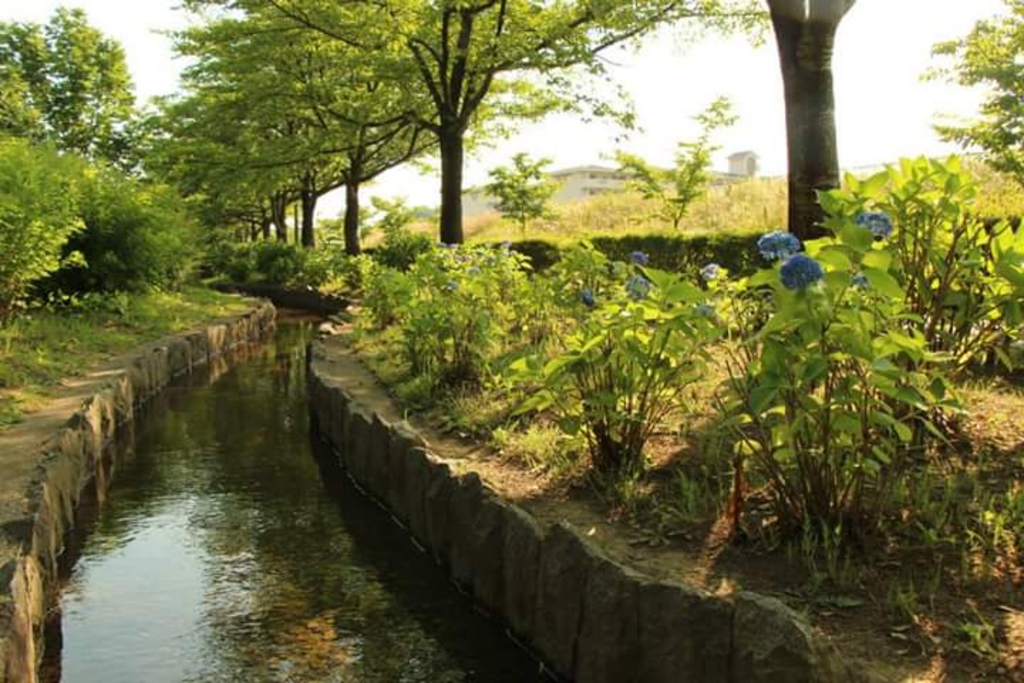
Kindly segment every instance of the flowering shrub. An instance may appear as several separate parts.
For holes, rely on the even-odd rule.
[[[954,373],[997,354],[1008,365],[1012,363],[1006,351],[1017,328],[1024,322],[1024,230],[1016,234],[1006,221],[990,226],[970,212],[979,191],[954,157],[944,162],[925,159],[904,162],[864,181],[848,177],[846,190],[825,193],[821,200],[831,216],[829,226],[834,230],[851,232],[859,226],[864,245],[872,240],[889,244],[892,255],[891,274],[906,293],[905,331],[923,336],[929,349],[943,355]]]
[[[413,290],[413,283],[407,274],[394,269],[381,266],[377,262],[360,257],[361,278],[364,295],[363,304],[376,328],[384,328],[398,321],[399,315],[412,296]]]
[[[921,445],[921,435],[935,409],[956,406],[939,364],[942,358],[931,350],[922,331],[907,326],[909,307],[904,288],[892,271],[898,268],[892,225],[886,215],[858,211],[829,218],[836,237],[809,242],[804,253],[796,253],[785,233],[774,233],[763,240],[760,248],[781,263],[752,277],[747,285],[750,292],[770,286],[774,312],[759,331],[742,341],[730,381],[741,439],[736,448],[768,484],[778,520],[788,528],[866,530],[886,496],[887,486],[903,472],[908,452]]]
[[[494,354],[501,350],[504,342],[514,331],[525,332],[529,324],[525,307],[528,297],[527,267],[523,257],[504,248],[439,246],[420,255],[409,272],[410,293],[400,315],[403,354],[414,373],[429,376],[444,384],[476,383],[480,380]]]
[[[776,231],[763,235],[757,242],[757,247],[763,258],[770,261],[777,261],[784,260],[800,251],[802,247],[800,240],[794,235],[785,231]]]
[[[644,467],[643,448],[655,429],[677,407],[685,387],[704,376],[706,344],[718,335],[718,327],[711,316],[701,314],[698,306],[704,298],[702,290],[672,274],[640,267],[645,258],[632,258],[635,270],[631,273],[624,264],[608,264],[585,247],[573,257],[584,267],[575,279],[580,289],[566,293],[566,299],[578,298],[582,311],[577,328],[567,338],[562,349],[521,359],[512,366],[522,378],[539,384],[540,388],[520,408],[520,413],[551,409],[557,413],[561,428],[571,434],[583,432],[595,470],[607,473],[638,474]],[[605,268],[604,275],[588,270],[596,263]],[[564,272],[562,282],[573,282],[572,273]],[[618,283],[611,273],[619,273]]]

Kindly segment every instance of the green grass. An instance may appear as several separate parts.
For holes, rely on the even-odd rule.
[[[78,305],[56,310],[38,309],[26,311],[7,326],[0,329],[0,431],[22,420],[24,415],[40,408],[65,379],[79,375],[97,365],[138,345],[178,332],[191,329],[210,319],[243,312],[247,307],[244,300],[202,288],[189,287],[177,292],[156,292],[133,295],[120,294],[103,297],[89,297]]]

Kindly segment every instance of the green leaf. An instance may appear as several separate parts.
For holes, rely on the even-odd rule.
[[[904,292],[895,278],[885,270],[869,267],[865,267],[863,272],[871,287],[887,298],[896,299],[902,299],[904,296]]]
[[[883,250],[870,250],[864,257],[863,264],[866,268],[870,268],[885,271],[889,271],[892,261],[892,255],[889,251]]]
[[[845,245],[861,253],[867,252],[873,246],[874,237],[869,229],[858,225],[852,221],[848,221],[843,227],[840,234],[841,240]]]
[[[751,411],[755,414],[761,414],[771,403],[778,393],[779,389],[778,385],[761,385],[753,389],[750,393],[750,403]]]

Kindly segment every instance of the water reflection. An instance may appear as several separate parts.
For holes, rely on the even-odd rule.
[[[73,563],[51,631],[43,681],[123,683],[192,681],[518,683],[542,680],[533,664],[506,640],[497,626],[479,616],[382,513],[341,482],[327,454],[310,439],[305,400],[304,349],[313,327],[307,323],[282,325],[276,342],[251,351],[245,364],[213,371],[214,382],[195,377],[165,392],[129,441],[120,445],[109,499],[84,515],[83,534],[71,540]]]

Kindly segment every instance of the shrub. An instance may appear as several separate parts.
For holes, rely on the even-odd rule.
[[[411,232],[404,223],[395,223],[385,220],[382,225],[384,236],[383,241],[374,249],[373,256],[381,265],[403,271],[408,270],[416,261],[419,256],[431,250],[435,244],[428,235]]]
[[[768,285],[773,291],[774,313],[758,334],[741,342],[757,348],[745,357],[754,359],[744,373],[730,381],[740,408],[742,439],[737,446],[740,455],[753,461],[755,471],[768,482],[777,518],[785,528],[865,529],[874,519],[888,482],[903,472],[904,458],[914,438],[913,422],[927,419],[931,410],[947,401],[947,386],[934,367],[923,337],[903,333],[898,324],[905,311],[903,290],[888,271],[892,251],[874,244],[869,231],[849,221],[841,239],[808,244],[809,255],[797,254],[749,280],[752,287]]]
[[[76,207],[78,164],[66,157],[62,157],[46,147],[34,147],[22,141],[0,142],[0,324],[6,323],[33,283],[57,270],[62,262],[62,250],[69,238],[83,228]]]
[[[648,256],[639,252],[632,255],[634,267],[619,264],[608,269],[605,258],[586,245],[579,252],[568,255],[564,262],[575,264],[560,276],[564,283],[575,281],[578,287],[566,292],[579,325],[566,339],[563,349],[518,360],[512,367],[525,378],[539,383],[540,389],[518,409],[522,412],[553,409],[567,434],[583,433],[594,467],[598,472],[632,476],[644,470],[644,446],[655,430],[680,402],[684,389],[704,375],[706,345],[719,334],[718,324],[699,307],[705,296],[700,289],[675,275],[644,266]]]
[[[366,260],[363,264],[361,277],[363,292],[363,303],[374,325],[378,328],[390,326],[398,321],[400,312],[413,295],[413,282],[408,274],[383,266],[372,260]]]
[[[305,260],[303,251],[295,245],[278,241],[263,241],[255,243],[253,250],[254,264],[256,272],[260,279],[268,283],[278,285],[284,285],[290,282],[301,273]]]
[[[778,519],[787,527],[836,534],[865,531],[878,524],[887,497],[907,473],[910,454],[922,452],[943,435],[932,420],[944,411],[960,409],[947,377],[986,353],[999,351],[1007,330],[1021,323],[1023,243],[1004,223],[987,228],[966,212],[974,190],[961,173],[958,162],[916,160],[863,181],[847,178],[847,188],[821,195],[833,236],[809,243],[806,254],[783,255],[777,268],[760,272],[738,287],[749,296],[771,289],[772,314],[762,328],[739,343],[732,367],[746,370],[732,374],[731,387],[738,402],[739,454],[751,460],[757,473],[767,481]]]
[[[719,263],[733,273],[741,275],[751,274],[760,267],[757,253],[752,247],[758,238],[757,234],[729,233],[720,234],[678,235],[652,234],[648,235],[596,236],[588,240],[593,246],[611,260],[625,262],[631,253],[639,251],[649,254],[651,266],[662,271],[681,273],[694,280],[704,265],[711,262]],[[556,244],[542,240],[524,240],[510,243],[511,250],[528,256],[535,271],[541,272],[551,268],[562,258],[563,250]]]
[[[946,355],[954,372],[996,353],[1009,365],[1013,365],[1005,352],[1010,336],[1024,321],[1024,232],[1015,232],[1008,221],[988,222],[971,214],[979,189],[962,169],[960,161],[954,157],[946,161],[909,160],[863,181],[847,178],[847,189],[824,194],[822,201],[832,217],[829,224],[833,230],[850,230],[850,219],[880,211],[890,223],[887,228],[892,233],[893,273],[907,293],[908,326],[924,337],[930,350]]]
[[[501,349],[514,330],[522,327],[527,315],[524,305],[528,269],[522,257],[505,249],[439,247],[420,255],[409,274],[414,291],[401,313],[402,353],[415,374],[434,376],[441,384],[453,385],[479,382],[483,378],[493,354]]]
[[[689,278],[696,279],[701,268],[709,262],[715,262],[738,275],[751,274],[761,265],[757,260],[757,253],[750,247],[756,243],[757,235],[722,233],[724,234],[684,236],[650,235],[625,236],[616,238],[599,237],[592,240],[595,247],[603,252],[612,260],[626,261],[630,253],[641,251],[650,255],[652,267],[666,271],[680,273]]]
[[[179,195],[169,187],[140,182],[113,168],[98,166],[87,170],[82,177],[80,209],[85,228],[70,239],[65,248],[65,255],[75,252],[84,255],[84,263],[71,263],[52,276],[45,284],[45,290],[72,293],[95,291],[133,291],[174,286],[181,283],[190,269],[196,250],[197,228]]]

